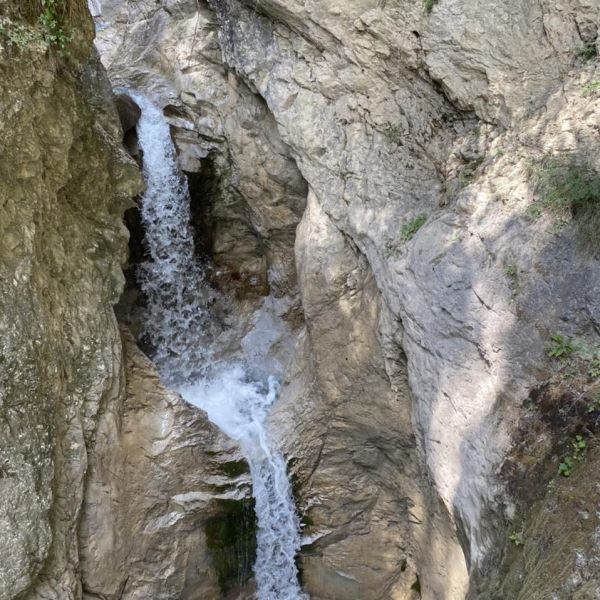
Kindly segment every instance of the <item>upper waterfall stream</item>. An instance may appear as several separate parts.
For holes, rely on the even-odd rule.
[[[143,156],[143,173],[146,184],[141,210],[150,259],[140,267],[138,274],[140,285],[147,300],[143,331],[154,350],[153,358],[166,385],[180,392],[185,399],[206,411],[211,421],[238,443],[250,466],[258,525],[255,573],[259,600],[299,600],[307,597],[300,589],[295,559],[300,546],[299,524],[283,457],[271,443],[265,424],[266,416],[278,393],[278,384],[274,376],[263,382],[252,380],[243,363],[223,364],[214,359],[210,346],[214,331],[210,308],[217,296],[205,280],[203,268],[195,257],[190,218],[190,197],[186,182],[179,172],[168,124],[160,110],[144,96],[129,92],[142,110],[137,129]]]

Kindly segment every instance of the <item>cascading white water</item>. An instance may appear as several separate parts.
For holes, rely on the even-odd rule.
[[[143,335],[153,349],[153,358],[165,383],[172,386],[188,383],[199,377],[208,356],[211,325],[208,308],[215,295],[204,280],[203,269],[195,257],[192,232],[190,224],[190,201],[187,183],[177,169],[175,151],[171,140],[169,127],[161,112],[142,96],[130,94],[143,110],[138,126],[139,145],[143,153],[143,174],[146,186],[141,207],[141,215],[145,230],[145,243],[151,259],[139,266],[137,276],[147,302],[143,323]]]
[[[250,380],[242,364],[219,364],[212,361],[209,345],[214,332],[210,314],[210,305],[217,298],[205,281],[203,269],[195,258],[190,219],[190,198],[187,186],[178,170],[168,125],[159,109],[142,95],[129,93],[143,111],[137,129],[143,156],[143,171],[146,187],[142,202],[142,218],[151,259],[141,266],[139,273],[140,286],[147,299],[144,334],[154,350],[154,359],[164,382],[180,392],[187,400],[205,410],[211,420],[227,434],[238,442],[250,465],[258,526],[255,573],[259,600],[298,600],[308,598],[300,589],[295,559],[300,546],[299,524],[283,457],[271,444],[265,426],[266,415],[278,392],[277,382],[272,376],[264,383]]]

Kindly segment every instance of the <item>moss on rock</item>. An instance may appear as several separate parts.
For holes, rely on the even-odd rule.
[[[233,500],[229,499],[220,499],[215,501],[218,506],[219,515],[206,522],[205,531],[208,547],[222,592],[226,594],[234,588],[241,587],[252,577],[252,569],[256,556],[256,518],[254,508],[254,499]]]

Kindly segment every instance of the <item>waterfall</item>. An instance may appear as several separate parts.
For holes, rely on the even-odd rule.
[[[206,411],[210,419],[225,433],[237,441],[250,466],[258,526],[257,535],[257,556],[254,569],[259,600],[298,600],[308,598],[299,587],[295,558],[300,546],[299,524],[283,457],[271,444],[265,424],[267,414],[278,393],[278,384],[274,376],[263,382],[252,380],[242,363],[221,364],[213,359],[209,344],[216,333],[209,309],[217,297],[206,282],[203,268],[195,257],[190,218],[190,197],[186,183],[179,172],[168,125],[159,109],[142,95],[129,93],[143,111],[137,127],[143,158],[143,173],[146,185],[141,212],[150,259],[140,267],[138,274],[140,286],[147,300],[143,333],[153,350],[153,356],[163,381],[190,402]]]

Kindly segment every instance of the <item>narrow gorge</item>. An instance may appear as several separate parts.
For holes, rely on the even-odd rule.
[[[600,0],[355,0],[3,0],[0,11],[0,600],[600,600]]]

